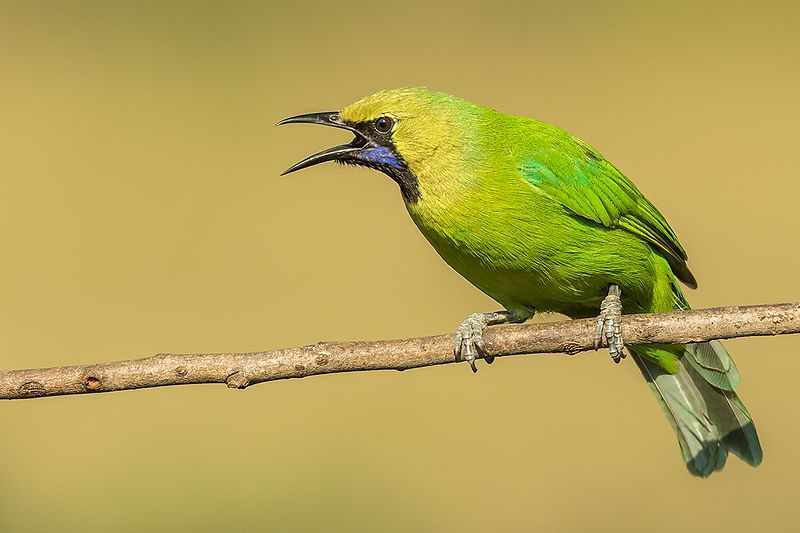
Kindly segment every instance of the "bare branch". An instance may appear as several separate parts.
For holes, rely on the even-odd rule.
[[[387,369],[402,370],[454,362],[451,334],[438,336],[391,340],[341,342],[320,342],[309,346],[248,353],[184,354],[160,354],[146,358],[88,365],[5,371],[0,373],[0,400],[124,390],[185,384],[223,383],[232,388],[243,388],[260,382],[330,373]],[[624,315],[623,334],[627,344],[668,343],[683,343],[740,337],[800,333],[800,303],[717,308],[658,314]],[[486,350],[494,356],[540,353],[576,353],[592,349],[593,318],[552,323],[513,325],[489,328],[485,335]]]

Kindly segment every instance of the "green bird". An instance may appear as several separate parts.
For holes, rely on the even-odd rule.
[[[557,312],[573,318],[598,317],[593,338],[597,349],[604,339],[615,363],[624,357],[620,324],[623,307],[626,313],[664,312],[690,308],[678,282],[695,289],[696,282],[687,265],[687,255],[664,217],[636,186],[594,148],[566,131],[540,121],[503,114],[450,95],[421,88],[383,90],[337,112],[311,113],[288,118],[278,123],[315,123],[348,130],[356,136],[352,142],[314,154],[288,169],[285,174],[327,161],[364,166],[383,172],[398,184],[407,210],[422,234],[452,268],[504,307],[504,311],[471,314],[456,331],[454,358],[467,360],[474,370],[477,355],[491,362],[483,347],[482,330],[492,324],[524,322],[537,312]],[[762,461],[762,451],[751,416],[735,392],[740,382],[735,363],[719,341],[684,345],[641,345],[627,347],[674,429],[689,473],[705,477],[724,466],[729,451],[755,467]]]

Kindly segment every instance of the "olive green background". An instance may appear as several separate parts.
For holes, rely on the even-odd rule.
[[[392,181],[372,171],[326,165],[282,178],[280,172],[309,153],[349,139],[343,132],[308,126],[274,128],[275,121],[296,113],[333,110],[381,88],[424,84],[500,110],[556,123],[589,141],[626,172],[668,217],[688,251],[701,288],[688,296],[695,307],[800,301],[798,226],[799,12],[791,3],[643,4],[460,2],[456,3],[86,2],[0,2],[0,367],[5,369],[106,361],[164,352],[239,351],[304,344],[319,340],[414,336],[452,331],[466,314],[498,307],[446,266],[413,227]],[[260,385],[241,392],[211,385],[1,403],[0,408],[0,531],[673,531],[792,531],[800,527],[797,378],[800,371],[800,337],[728,341],[743,376],[741,393],[758,423],[766,458],[757,470],[731,458],[724,472],[704,481],[690,477],[682,465],[674,435],[631,360],[613,366],[606,355],[507,357],[473,375],[464,364],[410,371],[335,375]]]

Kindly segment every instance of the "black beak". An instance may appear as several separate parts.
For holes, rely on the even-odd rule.
[[[277,123],[277,126],[294,123],[304,123],[319,124],[347,130],[353,132],[356,136],[350,144],[336,146],[307,157],[289,168],[280,175],[284,175],[328,161],[352,159],[354,155],[363,149],[367,142],[360,132],[353,127],[341,121],[339,114],[335,112],[313,113],[295,116],[284,119]]]

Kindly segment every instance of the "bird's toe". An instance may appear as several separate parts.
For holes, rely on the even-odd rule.
[[[621,330],[622,313],[621,292],[618,286],[612,285],[607,296],[603,300],[600,307],[600,313],[595,323],[594,336],[594,345],[596,351],[602,345],[604,338],[612,359],[615,363],[619,363],[625,357],[623,340]]]
[[[477,372],[476,360],[478,352],[484,353],[483,331],[487,325],[487,321],[483,314],[474,313],[465,319],[458,328],[454,340],[454,350],[456,361],[466,360],[472,368],[473,372]]]

